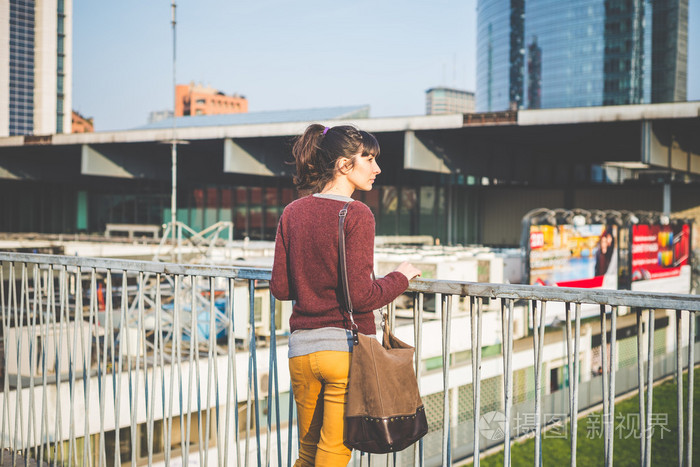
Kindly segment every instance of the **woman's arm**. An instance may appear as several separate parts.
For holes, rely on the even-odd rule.
[[[283,231],[283,216],[278,226],[275,243],[275,252],[270,285],[270,289],[274,297],[279,300],[291,300],[296,299],[292,295],[289,278],[289,266],[287,250],[288,246],[285,242]]]
[[[391,272],[384,277],[377,280],[372,279],[373,267],[375,220],[367,205],[352,202],[351,207],[358,206],[347,214],[345,234],[346,238],[346,251],[349,289],[353,307],[356,312],[368,312],[388,304],[405,291],[408,286],[408,276],[399,270]]]

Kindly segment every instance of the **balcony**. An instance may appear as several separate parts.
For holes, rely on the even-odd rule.
[[[2,353],[0,373],[0,448],[2,465],[21,458],[63,465],[290,465],[297,452],[297,434],[286,359],[287,322],[291,304],[275,301],[267,289],[270,270],[0,252],[0,308],[2,319]],[[601,435],[605,448],[599,464],[612,465],[615,439],[615,407],[617,396],[636,392],[639,396],[639,453],[642,465],[651,465],[651,440],[658,421],[652,402],[654,382],[670,375],[681,381],[684,370],[695,367],[700,296],[441,281],[414,280],[406,294],[386,308],[399,338],[416,345],[416,370],[431,430],[418,444],[390,457],[354,453],[352,465],[450,465],[471,459],[476,466],[487,452],[502,449],[505,465],[511,465],[511,448],[520,438],[534,437],[534,465],[542,463],[542,444],[548,432],[564,429],[570,444],[571,465],[576,465],[578,416],[581,412],[602,405]],[[676,433],[679,459],[692,466],[693,401],[678,384]],[[688,372],[688,395],[693,395],[693,371]]]

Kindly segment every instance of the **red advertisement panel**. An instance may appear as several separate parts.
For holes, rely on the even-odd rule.
[[[661,279],[681,276],[682,267],[689,264],[690,244],[690,226],[686,224],[681,226],[659,225],[635,225],[632,229],[632,282]]]

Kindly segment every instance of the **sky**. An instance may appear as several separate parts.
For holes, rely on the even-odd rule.
[[[472,91],[476,89],[476,0],[382,0],[330,1],[302,0],[295,2],[279,0],[177,0],[176,55],[176,80],[178,84],[193,82],[209,85],[227,94],[237,93],[248,98],[249,112],[341,106],[370,105],[372,117],[425,115],[425,91],[432,87],[444,85]],[[94,118],[96,131],[132,128],[146,124],[150,111],[173,109],[173,32],[171,21],[171,0],[121,0],[117,2],[73,0],[73,108],[85,116]],[[700,100],[700,0],[689,0],[689,45],[688,100]]]

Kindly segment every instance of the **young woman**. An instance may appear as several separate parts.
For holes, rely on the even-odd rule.
[[[294,182],[300,192],[309,194],[289,204],[282,214],[277,231],[274,262],[270,287],[277,300],[296,300],[290,320],[289,366],[295,400],[297,405],[300,445],[299,458],[294,466],[346,466],[352,453],[343,443],[344,413],[352,345],[349,320],[342,304],[343,293],[339,278],[338,237],[339,212],[348,201],[355,190],[369,191],[380,171],[376,161],[380,147],[374,136],[351,126],[337,126],[330,128],[313,123],[295,143],[293,149],[297,172]],[[372,335],[376,334],[373,310],[388,304],[406,290],[409,280],[421,274],[411,263],[404,262],[382,279],[372,279],[375,223],[369,207],[355,200],[348,207],[345,225],[347,266],[351,299],[355,310],[354,320],[362,334]]]

